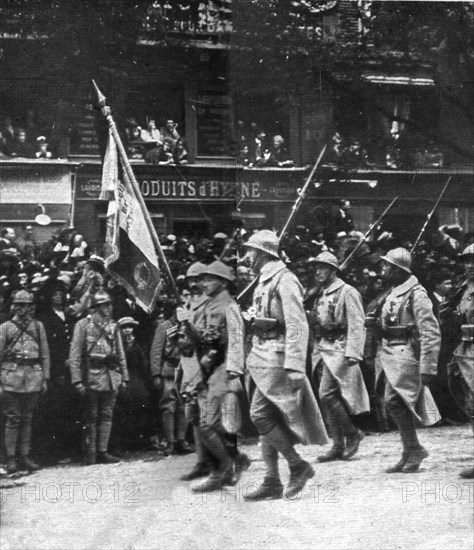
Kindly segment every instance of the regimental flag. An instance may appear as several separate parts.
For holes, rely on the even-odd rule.
[[[102,187],[100,199],[109,201],[107,216],[105,255],[105,266],[114,277],[135,297],[136,301],[147,313],[151,313],[157,298],[163,286],[157,252],[140,203],[128,176],[121,158],[121,177],[119,181],[119,163],[116,144],[111,130],[104,159],[102,175]]]

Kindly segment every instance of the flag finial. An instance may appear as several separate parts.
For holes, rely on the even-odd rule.
[[[96,92],[97,96],[97,100],[99,107],[103,108],[104,107],[106,106],[106,98],[100,90],[97,85],[95,81],[95,80],[92,79],[92,82]]]

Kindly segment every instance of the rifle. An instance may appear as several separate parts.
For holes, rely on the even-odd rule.
[[[309,175],[302,189],[298,189],[298,196],[293,206],[289,216],[281,232],[279,237],[281,241],[287,230],[293,218],[297,212],[303,201],[305,197],[306,192],[317,169],[327,148],[327,145],[325,145],[322,150]]]
[[[370,234],[381,222],[385,216],[398,199],[400,196],[396,196],[386,208],[376,221],[371,224],[369,228],[364,235],[362,239],[351,252],[343,262],[340,268],[341,271],[345,270],[351,260]]]
[[[442,198],[453,176],[450,176],[447,181],[438,198],[432,209],[429,213],[423,226],[416,240],[410,251],[411,254],[413,254],[417,247],[425,230]]]
[[[223,261],[227,255],[227,254],[237,240],[239,234],[240,228],[236,228],[233,233],[230,240],[227,242],[221,253],[219,257],[219,261]]]
[[[302,189],[298,189],[298,196],[293,206],[289,216],[280,234],[279,238],[280,242],[287,230],[293,218],[297,212],[302,203],[303,199],[305,198],[306,192],[319,165],[327,148],[326,144],[321,151],[318,158],[315,163]],[[258,278],[255,278],[236,298],[237,302],[240,302],[245,295],[256,285]]]

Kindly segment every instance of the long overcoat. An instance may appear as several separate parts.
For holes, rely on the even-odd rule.
[[[306,374],[306,358],[309,332],[303,304],[303,288],[295,276],[288,270],[283,262],[276,260],[268,263],[262,269],[254,292],[253,303],[257,318],[266,317],[276,319],[280,328],[280,333],[275,339],[264,339],[256,335],[252,336],[251,349],[247,357],[247,366],[256,385],[262,394],[279,409],[286,424],[299,442],[305,444],[326,444],[328,440],[326,431],[319,407],[316,401]],[[297,390],[288,375],[291,371],[299,374],[301,385]]]
[[[419,414],[420,410],[417,406],[423,387],[421,377],[422,373],[433,375],[437,373],[437,368],[441,337],[439,324],[433,312],[432,303],[426,291],[419,283],[417,278],[412,275],[402,284],[393,288],[383,304],[381,315],[382,329],[385,330],[390,324],[390,317],[395,318],[397,323],[403,326],[412,327],[411,334],[406,343],[394,344],[384,337],[378,350],[378,359],[388,381],[393,388],[401,397],[414,416],[424,424],[431,424],[431,416]]]
[[[348,365],[348,358],[362,360],[365,342],[365,317],[361,297],[358,291],[338,278],[325,290],[315,304],[316,315],[322,329],[338,328],[340,335],[334,340],[323,337],[316,343],[313,359],[320,357],[336,380],[340,388],[342,397],[352,414],[361,414],[370,410],[369,399],[359,364],[355,363]]]

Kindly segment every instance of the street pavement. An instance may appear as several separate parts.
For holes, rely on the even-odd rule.
[[[149,453],[138,455],[114,465],[98,465],[86,467],[74,465],[44,469],[22,479],[25,484],[0,491],[1,505],[0,547],[4,550],[17,549],[95,549],[295,549],[473,549],[474,482],[459,477],[459,471],[472,465],[474,452],[472,433],[469,426],[442,427],[420,430],[420,439],[431,454],[416,474],[385,474],[384,468],[398,461],[400,445],[397,432],[368,435],[362,443],[359,454],[350,461],[318,464],[315,458],[328,448],[301,447],[302,456],[314,465],[317,474],[294,501],[282,500],[247,503],[241,497],[263,478],[264,468],[257,443],[241,447],[254,461],[236,487],[210,494],[193,494],[189,487],[199,482],[180,482],[179,477],[191,468],[194,462],[193,456],[163,458]],[[281,473],[284,484],[288,478],[288,467],[281,461]]]

